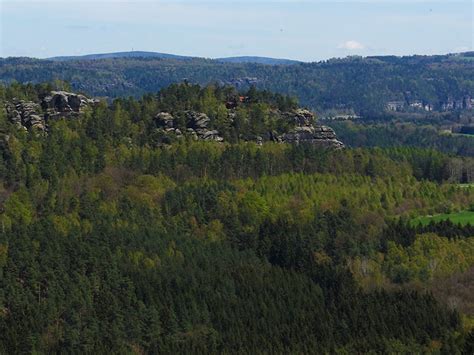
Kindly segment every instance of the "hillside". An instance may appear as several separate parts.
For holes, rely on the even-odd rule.
[[[253,89],[239,93],[234,87],[219,87],[209,86],[202,88],[196,85],[184,84],[174,84],[160,92],[156,98],[148,97],[153,100],[155,113],[149,129],[153,132],[155,143],[167,144],[187,139],[223,142],[251,141],[261,144],[265,142],[303,144],[309,144],[323,148],[339,149],[344,147],[343,143],[338,141],[334,131],[329,127],[317,125],[315,116],[312,112],[298,107],[294,99],[277,94],[266,92],[259,92]],[[82,118],[87,111],[105,103],[97,99],[90,99],[83,95],[60,90],[49,91],[48,85],[35,87],[27,85],[26,90],[40,90],[39,94],[27,100],[12,98],[5,102],[6,118],[20,130],[46,134],[49,130],[51,121],[61,118]],[[115,104],[120,106],[121,100],[116,100]]]
[[[328,149],[312,141],[254,139],[273,128],[278,137],[301,127],[306,136],[314,118],[288,97],[254,89],[238,93],[234,88],[176,84],[140,98],[120,98],[110,103],[69,92],[62,82],[33,85],[14,84],[0,88],[0,332],[0,353],[260,353],[471,353],[474,346],[472,284],[474,261],[473,227],[443,221],[413,226],[413,217],[469,210],[474,200],[474,189],[465,184],[474,181],[474,160],[425,149],[407,148],[366,149]]]
[[[102,59],[125,58],[161,58],[170,59],[168,58],[185,60],[186,59],[192,59],[193,57],[182,56],[164,53],[141,51],[132,51],[128,52],[119,52],[107,53],[93,54],[74,56],[59,56],[55,57],[47,58],[47,60],[60,61],[67,61],[98,60]]]
[[[351,57],[314,63],[299,63],[291,65],[267,65],[251,63],[223,63],[218,60],[195,58],[183,60],[178,58],[116,58],[91,60],[79,59],[62,61],[15,58],[0,59],[0,81],[6,83],[13,81],[37,83],[57,79],[65,80],[71,83],[73,90],[86,92],[95,96],[117,97],[122,96],[139,96],[149,92],[154,92],[173,83],[187,81],[199,84],[214,82],[233,85],[244,89],[254,85],[259,88],[297,97],[302,105],[319,112],[334,110],[370,116],[385,114],[388,109],[412,111],[428,115],[434,112],[455,112],[461,110],[471,110],[474,93],[474,69],[472,65],[472,52],[456,55],[396,57]]]
[[[217,58],[216,61],[227,63],[250,63],[270,65],[290,65],[294,64],[301,63],[300,61],[285,59],[274,58],[254,56],[238,56],[236,57]]]
[[[197,59],[196,57],[186,56],[155,52],[139,51],[132,51],[128,52],[119,52],[83,55],[75,56],[62,56],[47,58],[47,60],[60,61],[95,60],[116,58],[114,59],[123,58],[152,58],[175,59],[184,60]],[[299,61],[294,60],[274,58],[254,56],[239,56],[237,57],[232,57],[216,58],[216,62],[243,63],[251,63],[271,65],[289,65],[299,63]]]

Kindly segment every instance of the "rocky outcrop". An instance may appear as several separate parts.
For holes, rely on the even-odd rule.
[[[284,113],[285,118],[289,120],[298,126],[311,126],[315,123],[315,118],[314,114],[310,111],[305,109],[296,109],[296,110]]]
[[[344,148],[344,144],[338,140],[336,135],[333,129],[329,127],[325,126],[299,126],[301,127],[296,127],[291,131],[281,136],[281,142],[296,144],[307,143],[315,145],[326,148],[333,148],[337,149]]]
[[[220,136],[218,131],[216,130],[206,130],[199,133],[198,134],[198,138],[205,140],[210,140],[214,141],[221,142],[224,140],[223,137]]]
[[[340,149],[344,148],[344,144],[338,140],[336,135],[333,129],[329,127],[320,125],[314,125],[315,119],[313,112],[303,109],[296,109],[298,110],[283,114],[293,122],[296,126],[287,133],[280,136],[276,141],[295,144],[307,143],[326,148]]]
[[[70,117],[76,117],[83,112],[84,108],[91,106],[97,103],[99,101],[92,99],[90,99],[83,95],[79,94],[72,93],[64,91],[53,91],[41,101],[41,105],[47,116],[47,118]]]
[[[45,124],[44,116],[42,115],[41,108],[38,104],[30,101],[18,100],[14,99],[12,103],[7,103],[6,108],[7,116],[10,121],[21,129],[36,129],[41,131],[45,130],[46,125]]]
[[[272,111],[271,114],[287,121],[293,128],[283,134],[279,134],[275,131],[269,132],[263,136],[247,136],[248,140],[257,142],[260,146],[265,141],[270,141],[282,143],[299,144],[312,144],[324,148],[339,149],[344,147],[343,143],[339,141],[333,129],[326,126],[315,125],[315,116],[311,111],[304,109],[299,109],[289,112],[281,112],[277,110]],[[194,137],[196,139],[222,142],[223,138],[218,131],[210,128],[211,120],[206,114],[194,111],[186,111],[182,113],[186,123],[186,135]],[[159,112],[155,117],[155,122],[160,132],[176,134],[179,138],[182,134],[181,130],[176,127],[176,120],[169,112]],[[232,124],[235,113],[230,109],[228,119]]]
[[[166,129],[175,127],[174,126],[174,118],[170,113],[164,112],[159,112],[155,117],[155,121],[158,127]]]
[[[175,123],[174,118],[170,113],[164,112],[159,112],[155,117],[155,122],[158,128],[158,130],[167,133],[171,133],[179,137],[183,136],[181,130],[176,127],[175,128]]]
[[[240,139],[244,140],[253,141],[260,145],[267,141],[296,144],[311,144],[327,148],[343,148],[344,144],[338,140],[334,131],[330,127],[314,125],[315,117],[311,111],[304,109],[296,109],[292,111],[284,112],[277,109],[273,109],[267,112],[271,119],[279,123],[279,131],[257,132],[245,132],[240,134]],[[38,103],[22,100],[14,100],[6,105],[9,120],[21,129],[27,130],[48,131],[48,120],[62,117],[71,118],[80,117],[86,108],[94,105],[99,101],[90,99],[83,95],[62,91],[52,91]],[[224,139],[219,131],[215,129],[209,117],[204,113],[191,110],[176,112],[176,117],[168,112],[158,112],[154,119],[156,130],[156,142],[168,144],[173,142],[175,138],[180,138],[184,136],[192,137],[199,140],[222,142]],[[227,124],[230,126],[234,125],[238,112],[232,108],[227,110]],[[290,127],[283,133],[281,127]]]
[[[191,128],[195,130],[203,130],[207,129],[210,122],[210,118],[204,113],[201,113],[193,111],[186,111],[185,114],[188,124],[188,128]]]
[[[63,91],[53,91],[39,103],[29,101],[14,99],[6,105],[7,118],[21,129],[30,130],[47,131],[47,120],[62,117],[79,117],[85,108],[97,103],[97,100],[89,99],[83,95],[71,93]]]
[[[186,121],[186,133],[196,139],[207,140],[211,140],[221,142],[223,139],[217,130],[213,130],[209,128],[210,119],[206,114],[193,111],[185,111],[184,114]],[[155,117],[155,121],[158,129],[167,133],[173,133],[179,136],[183,135],[182,134],[181,130],[176,126],[174,117],[169,112],[160,112]]]
[[[212,140],[220,142],[224,139],[220,136],[218,131],[209,129],[210,118],[206,114],[193,111],[187,111],[185,112],[188,128],[188,130],[191,129],[195,132],[198,139],[207,140]]]

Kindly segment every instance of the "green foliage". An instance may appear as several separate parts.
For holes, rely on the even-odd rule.
[[[416,225],[418,224],[427,225],[432,222],[436,222],[449,220],[455,224],[460,224],[464,225],[469,224],[474,225],[474,212],[470,210],[468,211],[464,211],[445,214],[439,214],[432,216],[424,216],[418,217],[412,220],[412,224]]]
[[[273,66],[249,63],[241,64],[216,61],[196,58],[183,60],[177,59],[131,58],[65,61],[52,61],[23,58],[0,59],[0,80],[4,82],[18,81],[39,83],[50,81],[57,78],[71,82],[74,90],[83,90],[97,96],[115,97],[132,95],[137,97],[146,93],[155,92],[174,83],[185,80],[203,85],[215,82],[236,83],[248,88],[251,82],[255,82],[258,87],[288,95],[297,96],[302,104],[318,111],[337,108],[352,109],[366,116],[376,116],[385,110],[385,103],[392,100],[405,100],[407,93],[412,98],[433,104],[436,108],[449,97],[459,99],[474,91],[472,62],[448,55],[442,56],[379,57],[332,59],[323,62]],[[283,105],[290,104],[282,101]]]
[[[325,122],[336,130],[340,139],[347,145],[353,147],[415,147],[429,149],[435,149],[441,152],[463,156],[474,157],[474,142],[472,137],[448,134],[445,134],[442,130],[446,128],[446,125],[453,126],[459,125],[460,118],[445,115],[438,117],[430,117],[424,120],[415,116],[410,118],[408,122],[398,123],[394,123],[393,118],[386,123],[385,120],[352,122],[352,121],[343,122],[331,121]],[[453,166],[457,171],[458,166],[463,164],[458,163]],[[462,162],[462,158],[457,160]],[[461,175],[462,171],[457,173]]]
[[[474,239],[470,238],[465,240],[450,240],[431,234],[425,234],[417,237],[413,244],[409,248],[404,248],[389,241],[388,251],[384,261],[383,267],[389,278],[396,282],[401,283],[416,280],[426,281],[447,276],[456,272],[465,271],[474,264]]]
[[[215,87],[200,88],[189,84],[172,86],[157,96],[116,100],[110,107],[103,102],[77,120],[54,120],[45,136],[18,131],[7,125],[9,139],[3,139],[0,163],[0,261],[0,353],[106,353],[306,353],[431,352],[446,348],[455,353],[470,348],[470,335],[463,331],[459,313],[428,294],[404,289],[390,290],[391,282],[437,279],[472,266],[473,247],[470,227],[441,224],[416,227],[404,222],[413,216],[444,211],[447,205],[460,210],[472,204],[474,190],[449,183],[451,178],[442,173],[453,157],[420,149],[352,149],[329,151],[306,145],[295,146],[273,143],[258,144],[244,142],[239,132],[276,127],[269,110],[293,105],[292,100],[251,89],[247,94],[251,101],[238,106],[236,125],[228,125],[227,136],[235,138],[236,144],[182,140],[170,145],[156,144],[154,115],[165,109],[178,115],[182,110],[194,109],[209,113],[213,125],[225,126],[220,111],[230,89]],[[6,91],[29,94],[30,88],[16,85]],[[45,87],[31,87],[36,95]],[[401,215],[406,219],[393,223]]]

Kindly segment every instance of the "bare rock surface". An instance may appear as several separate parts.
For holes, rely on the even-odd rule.
[[[46,113],[48,118],[69,117],[78,117],[82,113],[85,108],[96,104],[98,101],[94,99],[90,99],[83,95],[64,91],[53,91],[41,101],[41,106]]]
[[[66,117],[66,118],[79,117],[83,112],[85,108],[96,104],[99,100],[90,99],[83,95],[61,91],[53,91],[39,102],[27,101],[26,100],[14,99],[6,105],[7,118],[20,129],[43,131],[47,131],[47,121],[51,119]]]
[[[21,129],[32,129],[30,128],[41,130],[41,131],[45,129],[45,123],[44,118],[42,114],[40,105],[35,102],[15,99],[6,105],[7,118],[8,117],[10,121]]]
[[[321,147],[339,149],[344,148],[344,144],[338,140],[336,135],[333,129],[329,127],[321,125],[315,125],[314,122],[316,121],[313,113],[304,109],[297,109],[284,115],[297,125],[287,133],[280,136],[278,141],[295,144],[307,143],[316,145]]]

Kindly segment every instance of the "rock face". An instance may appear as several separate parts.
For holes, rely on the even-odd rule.
[[[40,104],[30,101],[21,100],[15,99],[6,105],[7,116],[11,122],[18,126],[19,129],[47,131],[47,120],[62,117],[78,117],[82,113],[84,108],[95,104],[99,101],[90,99],[83,95],[65,92],[66,91],[53,91],[42,100]]]
[[[219,134],[218,130],[210,130],[209,127],[210,119],[206,114],[193,111],[187,111],[185,113],[188,124],[188,129],[193,129],[199,139],[206,140],[212,140],[220,142],[224,140]]]
[[[187,134],[199,139],[206,140],[212,140],[220,142],[223,140],[218,131],[209,129],[210,118],[206,114],[193,111],[185,111],[184,114],[187,124],[186,129]],[[169,112],[160,112],[155,117],[155,121],[158,129],[168,133],[173,133],[179,136],[183,135],[182,134],[181,130],[176,127],[174,118]]]
[[[170,113],[164,112],[159,112],[155,117],[155,122],[156,124],[159,128],[158,129],[167,133],[172,133],[179,137],[182,136],[182,131],[175,127],[175,123],[174,118]]]
[[[337,149],[344,148],[344,144],[338,140],[336,135],[333,129],[329,127],[325,126],[300,126],[302,127],[297,127],[288,133],[284,134],[281,138],[282,142],[297,144],[304,143],[308,143],[316,145],[321,147],[328,148],[333,148]]]
[[[53,91],[43,99],[41,104],[42,108],[46,111],[47,118],[54,118],[68,116],[70,117],[77,116],[82,112],[84,108],[95,104],[99,101],[90,99],[83,95],[79,94],[71,93],[64,91]]]
[[[90,99],[83,95],[62,91],[52,91],[49,95],[43,98],[39,104],[31,101],[17,100],[8,103],[6,107],[9,120],[20,128],[25,130],[48,131],[48,120],[64,117],[69,118],[80,117],[85,108],[95,105],[99,100]],[[276,108],[268,113],[276,120],[284,120],[285,125],[293,128],[282,134],[275,131],[264,132],[261,136],[249,131],[242,139],[253,141],[260,145],[267,141],[296,144],[311,144],[326,148],[340,149],[344,147],[343,143],[338,140],[334,131],[330,127],[314,125],[315,117],[311,111],[304,109],[298,109],[288,112],[282,112]],[[219,131],[212,127],[211,120],[205,113],[190,110],[178,112],[176,118],[169,112],[158,112],[154,119],[159,139],[168,142],[173,142],[172,137],[180,138],[186,135],[201,140],[222,142],[224,139]],[[236,111],[228,108],[228,124],[232,125],[236,116]]]
[[[344,144],[338,140],[334,131],[331,127],[314,125],[315,119],[314,114],[310,111],[303,109],[298,109],[293,111],[283,113],[277,110],[271,112],[272,114],[291,123],[293,127],[290,131],[281,135],[274,131],[266,133],[263,137],[255,136],[249,140],[256,141],[260,146],[265,141],[270,141],[282,143],[299,144],[312,144],[323,148],[338,149],[344,148]],[[210,129],[210,119],[206,114],[194,111],[186,111],[182,113],[186,122],[186,134],[198,139],[222,142],[223,138],[217,130]],[[167,133],[173,133],[178,137],[183,134],[176,126],[176,120],[169,112],[159,112],[155,117],[155,122],[159,131]],[[233,122],[234,112],[229,110],[229,122]]]
[[[298,109],[296,111],[284,114],[296,124],[295,128],[279,137],[278,137],[277,141],[294,144],[307,143],[316,145],[321,147],[328,148],[339,149],[344,148],[344,144],[338,140],[336,135],[333,129],[329,127],[320,125],[314,125],[315,119],[314,114],[308,110]]]
[[[203,130],[207,129],[210,122],[209,118],[206,114],[193,111],[186,111],[185,113],[187,121],[188,121],[188,127],[193,129],[196,130]]]
[[[311,111],[304,109],[296,109],[296,110],[289,112],[285,113],[286,118],[293,122],[294,123],[298,126],[309,126],[313,125],[315,121],[315,117],[313,113]]]
[[[206,130],[199,133],[198,131],[198,138],[200,138],[204,140],[211,140],[221,142],[224,140],[223,137],[219,136],[219,132],[216,130]]]
[[[155,116],[155,120],[158,127],[165,128],[173,128],[174,126],[174,118],[170,113],[164,112],[160,112]]]
[[[10,121],[16,125],[21,129],[36,129],[41,131],[45,130],[45,123],[43,115],[42,115],[40,106],[34,102],[21,100],[15,100],[11,103],[8,103],[6,107],[7,115]]]

